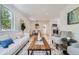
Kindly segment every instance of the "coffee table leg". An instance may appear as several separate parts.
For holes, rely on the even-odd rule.
[[[29,49],[28,51],[28,56],[29,54]]]
[[[33,53],[33,49],[31,52],[31,56]]]
[[[51,54],[51,50],[49,50],[50,52],[50,56]]]

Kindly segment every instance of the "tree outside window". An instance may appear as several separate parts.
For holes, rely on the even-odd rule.
[[[11,26],[12,14],[9,9],[8,9],[5,7],[3,7],[2,10],[1,23],[2,27],[2,31],[11,30]]]

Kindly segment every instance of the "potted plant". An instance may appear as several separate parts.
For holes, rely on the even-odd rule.
[[[26,28],[24,23],[22,23],[21,25],[21,29],[24,33],[25,28]]]

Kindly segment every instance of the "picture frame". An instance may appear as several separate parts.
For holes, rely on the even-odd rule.
[[[79,23],[79,7],[77,7],[77,8],[73,10],[68,13],[67,14],[67,23],[68,25],[75,24]]]

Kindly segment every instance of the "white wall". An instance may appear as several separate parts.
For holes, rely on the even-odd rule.
[[[19,12],[20,11],[15,10],[14,13],[15,25],[15,30],[21,30],[21,20],[23,20],[25,24],[26,27],[25,32],[29,32],[30,28],[29,25],[30,27],[30,23],[26,17]]]
[[[79,40],[79,24],[75,24],[69,25],[67,23],[67,13],[78,7],[79,7],[79,5],[70,5],[66,7],[61,13],[59,19],[61,21],[57,21],[59,22],[59,27],[61,31],[72,31],[74,35],[74,37],[78,42]]]

